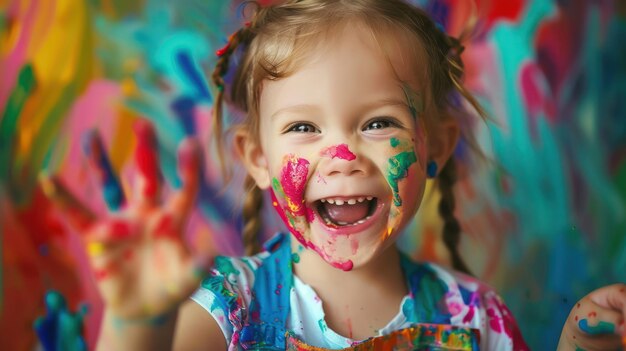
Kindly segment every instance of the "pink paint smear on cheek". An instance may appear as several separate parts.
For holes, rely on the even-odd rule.
[[[356,155],[350,151],[347,144],[338,144],[340,145],[335,145],[324,148],[320,153],[322,157],[328,157],[332,159],[334,158],[338,158],[346,160],[351,161],[356,159]]]
[[[306,187],[306,183],[308,174],[309,161],[302,158],[297,158],[293,155],[289,155],[286,164],[281,171],[280,181],[288,206],[289,211],[295,216],[305,216],[308,222],[311,222],[314,218],[312,210],[307,208],[304,203],[304,195]]]

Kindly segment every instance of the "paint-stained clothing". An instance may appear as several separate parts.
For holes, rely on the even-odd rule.
[[[338,334],[328,327],[325,321],[322,302],[311,287],[291,273],[290,250],[281,256],[265,251],[254,256],[238,258],[218,257],[210,276],[203,281],[202,285],[191,298],[205,308],[215,319],[223,332],[230,350],[241,350],[240,342],[250,320],[260,319],[255,307],[273,305],[260,318],[276,322],[284,319],[284,329],[272,328],[267,333],[273,335],[267,337],[272,343],[275,335],[288,331],[292,337],[288,340],[299,339],[312,346],[330,349],[340,349],[352,346],[360,342]],[[403,254],[402,265],[410,291],[402,300],[398,314],[383,328],[378,331],[378,336],[389,335],[398,330],[416,326],[421,329],[410,329],[414,338],[416,331],[423,333],[419,349],[442,349],[428,346],[445,346],[444,342],[456,339],[468,349],[476,348],[479,344],[481,350],[527,350],[513,316],[496,293],[478,280],[431,263],[415,263]],[[262,265],[273,268],[263,281],[255,281]],[[280,240],[273,240],[285,251],[289,245],[289,235],[279,235]],[[273,270],[284,270],[290,276],[275,278]],[[277,296],[284,296],[284,303],[278,302]],[[256,338],[260,338],[258,331],[267,329],[256,328]],[[272,302],[262,301],[270,298]]]

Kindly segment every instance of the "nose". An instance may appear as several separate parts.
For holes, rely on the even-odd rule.
[[[363,176],[367,174],[367,166],[364,161],[364,158],[353,153],[350,149],[347,144],[338,144],[322,149],[321,153],[322,159],[320,163],[320,173],[324,176],[335,176],[339,175],[350,176]]]

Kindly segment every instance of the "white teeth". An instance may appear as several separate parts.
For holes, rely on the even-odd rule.
[[[365,222],[364,218],[363,220],[360,220],[356,222],[359,224],[361,224]]]
[[[344,226],[348,224],[347,222],[346,222],[341,221],[337,222],[337,224]]]
[[[328,203],[338,205],[343,205],[347,203],[347,204],[352,205],[356,204],[357,202],[362,203],[366,198],[369,202],[370,201],[374,198],[371,196],[367,196],[369,197],[362,197],[354,198],[346,200],[340,199],[321,199],[320,201],[323,203]]]

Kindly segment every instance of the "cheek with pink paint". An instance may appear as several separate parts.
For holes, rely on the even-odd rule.
[[[306,206],[304,196],[309,174],[309,161],[303,158],[298,157],[292,154],[289,154],[284,157],[283,164],[279,177],[272,180],[272,198],[274,207],[283,221],[289,229],[303,245],[308,246],[306,238],[304,236],[309,223],[314,220],[314,212]]]

